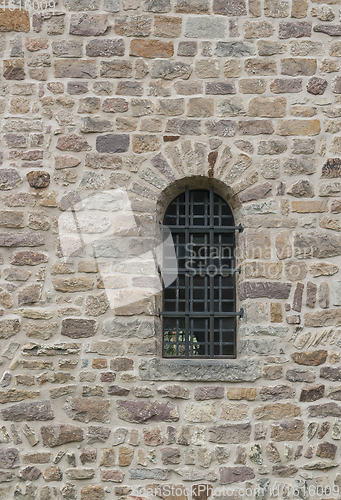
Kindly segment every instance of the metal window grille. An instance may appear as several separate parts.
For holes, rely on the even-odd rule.
[[[235,226],[232,212],[229,206],[221,197],[214,193],[213,187],[208,190],[190,190],[187,186],[185,191],[171,202],[164,217],[164,227],[170,229],[176,254],[178,270],[176,279],[163,290],[163,309],[160,313],[163,318],[163,357],[207,358],[236,357],[236,328],[237,316],[242,316],[244,310],[236,311],[235,273],[240,270],[235,268],[235,232],[243,230],[241,226]],[[162,271],[167,273],[167,253],[165,249]]]

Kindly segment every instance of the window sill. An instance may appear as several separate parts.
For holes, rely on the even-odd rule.
[[[178,359],[153,358],[149,359],[143,359],[140,361],[139,368],[140,379],[148,381],[193,381],[216,382],[220,381],[227,382],[253,382],[261,377],[261,362],[258,358],[237,360],[238,359],[216,359],[218,360],[204,359],[197,360],[191,359]]]

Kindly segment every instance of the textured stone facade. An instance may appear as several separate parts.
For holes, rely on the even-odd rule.
[[[278,499],[315,499],[314,488],[341,487],[340,455],[341,423],[341,260],[341,86],[340,65],[341,49],[340,0],[123,0],[59,0],[55,8],[37,12],[10,8],[0,9],[0,52],[2,59],[0,94],[0,262],[1,266],[0,311],[1,378],[0,385],[0,500],[98,500],[136,497],[133,486],[194,486],[188,500],[266,498],[278,488]],[[238,359],[202,360],[162,359],[161,350],[160,289],[155,257],[160,241],[160,223],[168,203],[186,187],[213,188],[232,206],[236,222],[245,228],[238,238],[238,308],[244,307],[244,318],[238,321]],[[158,498],[187,500],[186,492],[168,494],[158,491]],[[319,498],[340,500],[341,493],[320,491]],[[228,485],[230,494],[217,492]]]

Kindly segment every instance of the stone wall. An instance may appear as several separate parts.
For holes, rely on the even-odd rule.
[[[338,267],[341,253],[341,151],[340,0],[310,2],[303,0],[109,0],[60,0],[45,11],[20,10],[17,0],[0,10],[0,52],[2,59],[0,98],[1,279],[0,500],[98,500],[136,497],[135,485],[212,485],[203,491],[194,488],[189,497],[194,500],[243,498],[242,488],[249,488],[245,498],[270,499],[270,488],[280,487],[278,498],[341,498],[337,492],[313,494],[316,487],[341,486],[339,467],[341,428],[341,279]],[[232,360],[170,360],[161,358],[160,283],[156,267],[162,217],[167,204],[188,185],[196,189],[211,186],[233,206],[236,223],[245,227],[238,239],[239,264],[238,305],[246,311],[238,326],[238,357]],[[156,494],[164,500],[186,500],[186,492],[167,494],[164,489]],[[233,495],[216,490],[228,486]]]

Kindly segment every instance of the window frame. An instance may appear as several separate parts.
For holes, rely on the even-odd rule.
[[[185,234],[185,246],[189,241],[190,232],[203,232],[209,236],[209,249],[215,246],[214,236],[233,232],[231,267],[229,269],[233,278],[233,306],[232,311],[224,312],[214,312],[214,296],[212,292],[217,288],[214,284],[214,276],[208,273],[209,287],[211,291],[209,312],[195,313],[189,309],[189,294],[190,286],[188,273],[182,273],[185,278],[185,311],[179,312],[166,311],[165,304],[165,291],[168,287],[163,286],[162,295],[162,310],[160,314],[162,318],[162,358],[169,360],[173,359],[192,360],[208,360],[235,359],[237,355],[237,317],[243,317],[243,311],[242,307],[237,313],[236,273],[241,271],[236,268],[235,256],[236,244],[236,231],[243,232],[242,224],[236,226],[230,205],[214,191],[213,185],[208,189],[190,189],[187,185],[184,191],[174,198],[168,205],[165,213],[162,227],[173,235],[173,231],[179,234]],[[165,319],[174,317],[176,321],[180,317],[185,319],[185,355],[165,355]],[[209,210],[206,220],[209,216],[209,224],[199,225],[190,224],[189,210],[191,205],[190,192],[208,192],[208,202]],[[209,326],[205,328],[205,352],[210,354],[198,355],[191,355],[189,351],[191,344],[193,354],[193,343],[190,339],[190,322],[194,317],[207,319]],[[165,221],[169,207],[185,194],[185,224],[168,225]],[[219,342],[214,342],[215,321],[215,319],[233,318],[233,339],[229,343],[224,341],[221,333]],[[221,221],[222,215],[218,215],[220,225],[215,225],[214,204],[217,196],[229,209],[233,225],[229,226],[223,226]],[[223,346],[228,344],[233,346],[233,354],[221,354]],[[178,338],[174,345],[179,353],[179,343]],[[218,344],[220,353],[215,355],[214,350]],[[166,267],[159,272],[168,272]],[[189,255],[185,255],[184,260],[189,259]],[[218,290],[223,291],[221,283]],[[209,259],[211,265],[213,258]],[[181,216],[177,213],[178,220]],[[223,328],[219,325],[219,331]],[[207,342],[207,335],[210,336]]]

